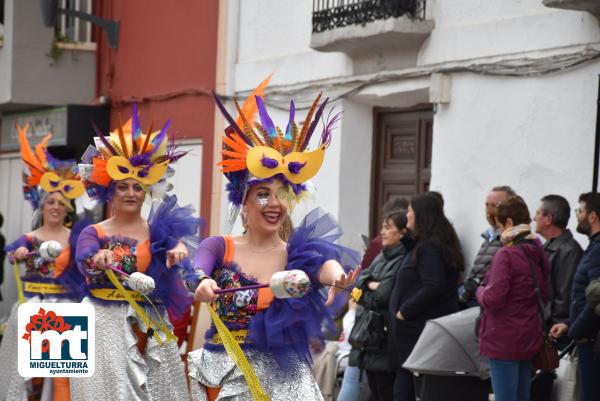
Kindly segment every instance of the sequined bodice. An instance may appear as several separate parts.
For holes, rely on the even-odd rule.
[[[101,241],[101,249],[111,250],[113,253],[113,260],[116,268],[128,274],[138,271],[137,266],[137,246],[133,240],[122,240],[111,237]],[[96,276],[88,276],[87,278],[88,284],[102,284],[107,282],[108,280],[104,274]]]
[[[29,240],[31,245],[30,255],[22,262],[25,269],[24,277],[29,278],[38,277],[49,278],[53,277],[55,266],[55,261],[47,261],[39,255],[39,248],[42,242],[35,238]]]
[[[258,297],[259,291],[255,289],[226,293],[220,295],[215,303],[217,313],[225,323],[233,324],[241,328],[247,326],[250,320],[258,311]],[[235,269],[224,267],[220,267],[213,272],[213,276],[218,285],[221,289],[236,288],[257,284],[256,280]]]

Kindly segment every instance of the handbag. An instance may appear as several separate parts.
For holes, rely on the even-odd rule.
[[[385,332],[386,328],[383,314],[374,311],[369,309],[363,309],[362,313],[358,315],[353,327],[348,338],[348,342],[356,349],[381,348],[385,339]]]
[[[559,365],[558,351],[550,336],[545,324],[544,313],[544,309],[539,287],[536,278],[534,265],[528,252],[519,245],[518,244],[519,249],[525,254],[529,263],[533,283],[534,291],[538,307],[543,333],[544,339],[542,347],[532,359],[532,366],[537,372],[537,370],[548,373],[553,372]]]

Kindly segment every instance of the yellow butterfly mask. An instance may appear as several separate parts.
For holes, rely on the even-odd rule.
[[[40,179],[40,185],[44,191],[49,193],[56,192],[61,192],[63,196],[69,199],[75,199],[83,195],[85,191],[85,188],[83,184],[80,180],[70,179],[64,179],[54,172],[45,172]]]
[[[131,178],[145,185],[152,185],[158,182],[164,174],[170,161],[167,161],[150,166],[146,165],[138,166],[133,166],[127,158],[120,156],[112,156],[107,162],[106,169],[109,176],[115,181]]]

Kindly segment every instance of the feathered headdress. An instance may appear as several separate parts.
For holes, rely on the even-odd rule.
[[[52,135],[48,133],[36,147],[35,145],[35,151],[32,150],[27,138],[27,132],[29,128],[29,123],[22,127],[16,125],[19,137],[21,158],[28,168],[29,174],[23,173],[23,179],[24,183],[23,190],[25,199],[31,203],[34,210],[39,209],[41,196],[43,191],[48,193],[59,192],[68,199],[73,200],[83,195],[85,191],[84,186],[80,178],[78,168],[75,160],[68,160],[64,161],[55,158],[48,152],[47,147]]]
[[[80,169],[89,195],[94,198],[103,197],[110,193],[111,184],[115,181],[132,178],[151,190],[155,186],[163,182],[169,165],[184,156],[186,152],[176,150],[176,145],[167,138],[167,131],[170,125],[170,119],[166,122],[160,131],[153,131],[153,123],[144,135],[141,127],[137,110],[137,106],[134,102],[132,110],[132,118],[120,126],[106,137],[94,124],[94,129],[97,135],[94,139],[95,146],[89,146],[82,158]]]
[[[290,102],[289,117],[285,131],[276,126],[269,115],[262,99],[264,91],[270,79],[270,75],[250,94],[241,107],[234,98],[234,103],[238,113],[237,121],[229,114],[218,97],[214,96],[218,107],[230,125],[226,128],[223,143],[222,160],[218,164],[229,181],[227,188],[230,202],[238,208],[243,202],[249,183],[271,178],[276,176],[288,184],[293,193],[297,198],[306,188],[304,184],[318,173],[324,159],[325,151],[330,144],[332,132],[342,113],[336,113],[324,124],[318,147],[310,152],[306,149],[326,106],[328,99],[319,104],[321,93],[313,102],[300,129],[295,120],[295,106],[293,100]],[[255,121],[257,113],[260,123]]]

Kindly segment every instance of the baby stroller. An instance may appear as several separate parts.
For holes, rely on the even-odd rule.
[[[487,401],[489,396],[492,391],[489,376],[489,368],[487,360],[479,355],[479,345],[474,329],[474,323],[479,313],[479,307],[473,307],[451,315],[428,321],[416,345],[403,366],[415,374],[415,387],[417,399],[421,401]]]

